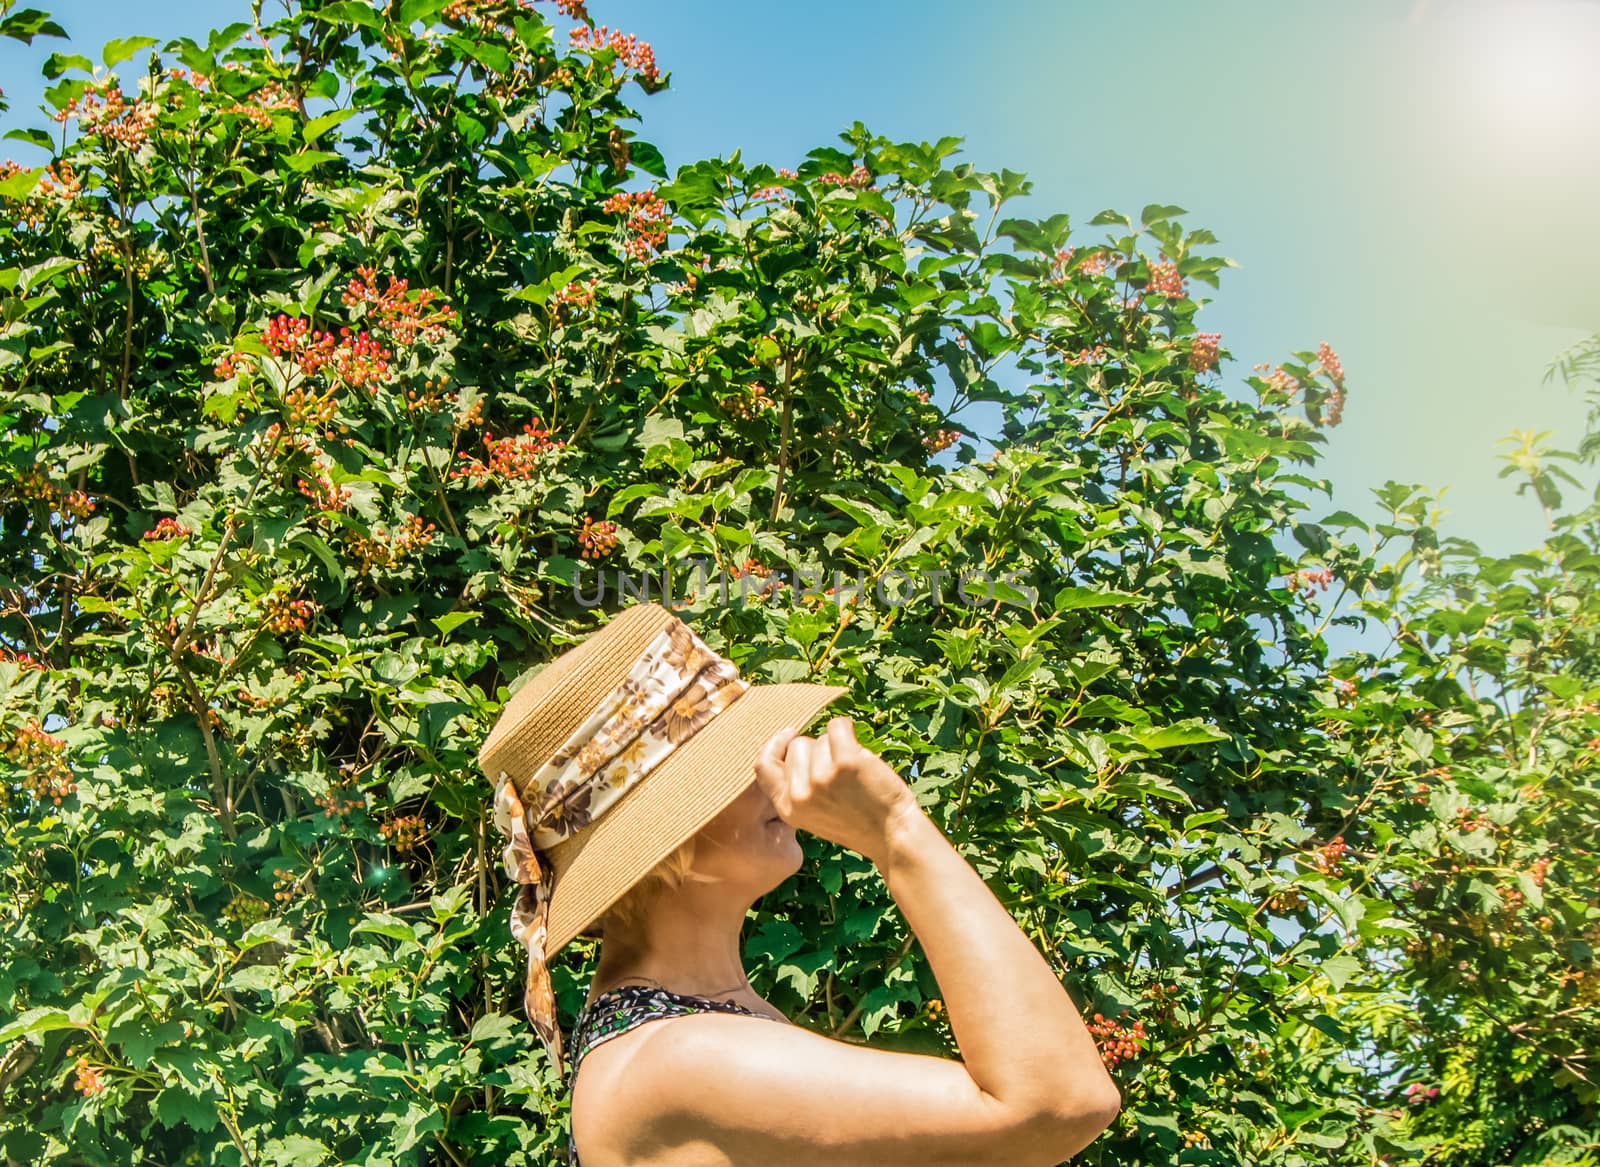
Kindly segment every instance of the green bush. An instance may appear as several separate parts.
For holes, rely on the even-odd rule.
[[[1086,1161],[1292,1164],[1596,1162],[1599,684],[1596,509],[1560,514],[1543,549],[1500,560],[1437,539],[1428,495],[1390,486],[1374,523],[1347,512],[1308,521],[1317,454],[1344,405],[1344,371],[1327,345],[1227,384],[1219,336],[1198,331],[1193,289],[1229,265],[1176,206],[1094,216],[1101,238],[1002,213],[1030,184],[953,161],[960,142],[891,143],[857,124],[789,170],[732,156],[667,170],[626,101],[667,84],[646,44],[596,28],[578,0],[304,1],[272,25],[234,24],[199,42],[118,41],[93,59],[44,49],[62,30],[0,0],[0,33],[39,44],[55,126],[11,131],[50,159],[0,174],[1,737],[8,761],[0,792],[0,1152],[8,1164],[523,1164],[561,1161],[567,1100],[519,1011],[521,966],[476,751],[517,679],[595,628],[598,580],[666,576],[686,618],[749,678],[848,684],[848,711],[1058,968],[1099,1037],[1126,1108]],[[766,900],[745,944],[753,981],[801,1025],[887,1047],[956,1054],[933,978],[870,863],[810,837],[806,868]],[[552,970],[565,1021],[584,999],[595,943],[578,940]],[[956,417],[979,401],[999,411],[998,452],[980,461]],[[1329,623],[1365,624],[1379,650],[1329,659]],[[771,588],[726,604],[699,567]],[[866,593],[790,585],[839,572]]]

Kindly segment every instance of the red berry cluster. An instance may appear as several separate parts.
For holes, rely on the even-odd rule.
[[[617,526],[614,522],[604,520],[596,522],[590,516],[585,516],[577,538],[583,549],[580,555],[585,558],[598,559],[611,552],[618,541]]]
[[[100,1068],[90,1065],[86,1055],[80,1055],[75,1062],[75,1089],[84,1096],[96,1094],[104,1090],[105,1084]]]
[[[1456,810],[1457,827],[1467,832],[1471,832],[1486,828],[1492,828],[1492,821],[1486,816],[1469,807],[1463,807]]]
[[[374,568],[389,567],[407,557],[414,551],[431,543],[436,529],[436,524],[423,520],[419,515],[411,515],[404,518],[393,533],[386,533],[384,526],[375,527],[371,538],[356,534],[350,537],[351,550],[359,561],[358,573],[365,576]]]
[[[12,663],[23,669],[32,669],[43,671],[48,669],[47,665],[34,659],[31,655],[26,652],[12,649],[8,646],[0,645],[0,662]]]
[[[1181,298],[1185,293],[1185,281],[1179,273],[1176,263],[1166,261],[1165,253],[1161,253],[1162,262],[1150,266],[1150,277],[1145,286],[1145,292],[1149,294],[1157,294],[1172,298]]]
[[[168,540],[185,536],[193,533],[193,528],[188,526],[173,518],[164,516],[158,522],[155,527],[144,532],[142,537],[146,540]]]
[[[66,757],[66,744],[64,740],[43,731],[37,718],[32,718],[12,735],[4,750],[5,759],[14,767],[12,772],[20,775],[19,784],[41,803],[47,801],[59,806],[64,798],[75,792],[76,784]],[[0,801],[4,801],[10,783],[0,784]]]
[[[1547,871],[1551,861],[1549,857],[1541,857],[1532,864],[1530,871],[1530,876],[1537,887],[1542,887],[1545,881]]]
[[[1313,850],[1313,862],[1322,873],[1334,876],[1342,875],[1342,857],[1348,848],[1341,834],[1330,842]]]
[[[116,79],[109,79],[86,82],[83,95],[69,99],[65,107],[53,115],[53,119],[62,124],[76,116],[83,134],[102,137],[133,150],[145,143],[158,115],[158,108],[155,102],[140,98],[129,101],[125,98]]]
[[[763,384],[752,383],[739,392],[728,395],[720,399],[720,403],[731,415],[747,420],[774,408],[776,404]]]
[[[1331,570],[1325,567],[1316,569],[1304,569],[1291,573],[1287,578],[1287,587],[1290,592],[1295,592],[1303,587],[1308,591],[1314,586],[1321,590],[1325,591],[1331,582],[1332,578]]]
[[[349,280],[341,299],[347,307],[365,307],[367,317],[398,344],[409,347],[420,339],[438,341],[456,314],[448,304],[436,303],[437,294],[429,289],[421,289],[413,299],[409,291],[409,281],[386,273],[388,285],[380,292],[376,286],[377,271],[369,266],[357,267],[357,275]]]
[[[407,854],[420,844],[427,834],[427,825],[421,816],[412,814],[397,817],[379,826],[380,833],[387,843],[400,853]]]
[[[771,569],[752,558],[747,558],[742,565],[729,568],[727,573],[734,579],[742,579],[747,575],[752,576],[764,581],[758,589],[750,595],[753,602],[760,602],[781,590],[783,581],[770,579]]]
[[[494,475],[507,479],[530,479],[538,468],[540,457],[548,451],[565,447],[567,441],[553,438],[552,432],[544,427],[540,420],[523,425],[523,435],[497,439],[485,433],[484,442],[490,453],[487,465],[465,451],[458,453],[464,464],[451,471],[449,478],[467,478],[477,484]]]
[[[595,300],[595,290],[599,282],[598,277],[594,277],[583,283],[576,281],[571,282],[556,291],[550,298],[552,314],[565,318],[570,313],[592,308]]]
[[[274,899],[280,903],[287,903],[293,900],[301,882],[300,877],[295,876],[291,870],[279,867],[274,869]]]
[[[600,208],[607,213],[627,215],[625,225],[629,233],[624,246],[629,255],[641,261],[665,246],[672,215],[671,209],[653,190],[633,192],[620,192],[604,201]]]
[[[1153,1002],[1150,1018],[1153,1025],[1165,1025],[1171,1023],[1179,990],[1175,984],[1158,984],[1146,987],[1140,994]]]
[[[757,189],[750,195],[752,202],[782,201],[791,196],[791,192],[785,187],[778,185],[769,185]]]
[[[1096,1013],[1093,1021],[1087,1027],[1098,1043],[1103,1061],[1109,1068],[1138,1056],[1143,1050],[1146,1039],[1143,1020],[1135,1020],[1130,1027],[1124,1027],[1117,1021],[1104,1018],[1102,1014]]]
[[[1196,373],[1205,373],[1210,371],[1216,366],[1221,333],[1197,333],[1191,347],[1188,360],[1189,368]]]
[[[1308,900],[1299,888],[1289,887],[1272,894],[1265,898],[1265,906],[1272,911],[1287,914],[1299,911],[1308,906]]]
[[[581,27],[570,30],[569,39],[572,48],[593,53],[609,49],[615,53],[619,61],[638,72],[649,82],[654,82],[659,76],[652,45],[641,41],[633,34],[624,34],[619,31],[610,31],[606,24],[596,28]]]
[[[312,600],[292,599],[280,592],[273,592],[264,599],[263,606],[264,624],[269,631],[280,634],[304,631],[319,608]]]
[[[941,428],[922,437],[922,443],[927,453],[931,455],[942,451],[955,443],[962,436],[961,431]]]
[[[1082,364],[1091,364],[1095,365],[1104,364],[1108,358],[1103,345],[1097,344],[1091,347],[1080,348],[1075,354],[1064,354],[1064,362],[1069,366],[1076,366]]]
[[[324,809],[324,818],[333,818],[365,806],[366,802],[365,795],[359,791],[349,791],[343,782],[330,786],[326,792],[312,800]]]

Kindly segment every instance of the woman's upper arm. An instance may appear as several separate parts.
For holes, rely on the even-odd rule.
[[[922,1167],[1038,1164],[1053,1167],[1088,1145],[1109,1122],[1111,1114],[1023,1114],[980,1089],[960,1062],[940,1057],[869,1049],[834,1040],[793,1025],[721,1015],[700,1015],[656,1024],[619,1071],[626,1102],[614,1108],[627,1130],[612,1128],[642,1159],[662,1155],[674,1148],[702,1146],[733,1167],[777,1167],[782,1164],[820,1161],[838,1167]]]

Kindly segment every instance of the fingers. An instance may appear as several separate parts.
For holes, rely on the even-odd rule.
[[[826,738],[832,759],[841,764],[853,758],[861,749],[855,731],[852,718],[841,715],[830,718],[826,728]]]
[[[758,754],[754,767],[758,780],[780,811],[788,809],[787,780],[785,774],[785,758],[789,745],[799,731],[793,727],[785,727],[772,735],[763,745]]]

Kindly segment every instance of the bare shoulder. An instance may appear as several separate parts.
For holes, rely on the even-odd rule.
[[[937,1167],[944,1164],[1053,1167],[1086,1145],[1104,1125],[1103,1116],[1023,1115],[979,1088],[958,1060],[874,1049],[835,1040],[801,1026],[737,1014],[697,1013],[657,1019],[595,1047],[585,1056],[573,1095],[572,1125],[586,1167],[676,1167],[680,1164],[765,1167],[813,1162],[820,1156],[833,1167]]]

